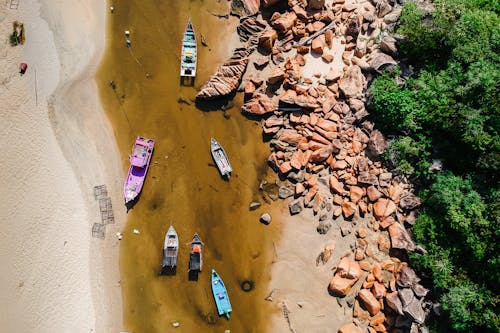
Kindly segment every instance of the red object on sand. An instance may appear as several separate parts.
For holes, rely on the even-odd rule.
[[[21,63],[20,66],[20,73],[23,74],[25,73],[28,67],[28,64],[24,63]]]

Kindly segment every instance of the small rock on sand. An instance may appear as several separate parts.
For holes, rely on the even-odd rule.
[[[263,214],[262,214],[260,218],[260,222],[262,222],[262,223],[267,225],[270,224],[270,223],[272,219],[269,213],[265,213]]]

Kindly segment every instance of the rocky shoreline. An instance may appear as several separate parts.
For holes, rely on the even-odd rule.
[[[377,74],[396,65],[397,48],[395,38],[389,33],[399,18],[402,6],[394,1],[310,0],[239,0],[232,3],[233,12],[241,16],[238,32],[242,42],[247,43],[246,49],[236,49],[235,53],[197,93],[197,100],[215,99],[239,90],[246,94],[242,112],[253,118],[261,118],[264,137],[270,142],[271,150],[268,163],[280,176],[279,198],[288,200],[290,215],[299,214],[308,208],[314,212],[317,232],[323,234],[338,232],[337,242],[346,241],[348,235],[355,236],[349,250],[339,257],[327,289],[343,308],[352,311],[353,320],[339,328],[338,332],[427,332],[424,322],[432,304],[424,299],[428,291],[419,283],[420,279],[405,260],[408,251],[426,252],[412,241],[409,230],[414,223],[420,199],[413,194],[411,185],[389,172],[378,159],[387,146],[384,137],[367,118],[366,95],[369,81]],[[323,251],[318,255],[317,266],[331,262],[335,243],[326,240]]]

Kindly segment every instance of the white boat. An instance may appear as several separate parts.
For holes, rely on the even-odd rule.
[[[222,176],[227,176],[228,180],[230,178],[232,170],[232,168],[226,153],[222,146],[218,143],[216,139],[212,138],[211,139],[211,150],[212,156],[215,161],[218,168]]]
[[[177,260],[179,244],[178,236],[173,226],[170,226],[165,236],[164,246],[163,250],[162,271],[163,272],[168,269],[174,269],[177,265]]]

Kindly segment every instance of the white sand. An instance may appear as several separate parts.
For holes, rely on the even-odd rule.
[[[335,297],[329,295],[327,288],[333,274],[333,270],[340,261],[341,257],[349,250],[349,243],[343,240],[337,227],[333,227],[325,236],[316,232],[317,218],[313,216],[311,209],[304,210],[299,215],[289,216],[287,202],[282,202],[280,210],[280,217],[282,225],[282,238],[278,245],[271,273],[272,277],[269,287],[274,304],[282,310],[284,303],[289,311],[290,324],[286,321],[283,311],[278,315],[272,317],[270,333],[288,333],[292,332],[299,333],[325,333],[336,332],[343,324],[352,322],[352,310],[341,308]],[[333,241],[336,245],[329,261],[325,264],[316,265],[316,260],[326,244]]]
[[[104,50],[106,1],[94,0],[39,1],[21,0],[17,10],[9,8],[10,0],[0,3],[0,113],[0,144],[2,148],[2,157],[0,177],[2,196],[0,203],[0,262],[2,269],[0,276],[0,302],[5,306],[0,313],[0,331],[6,333],[23,332],[118,332],[121,327],[121,291],[119,286],[118,253],[118,242],[113,235],[125,222],[125,211],[122,203],[121,190],[123,175],[121,162],[110,126],[101,109],[93,76]],[[106,184],[113,202],[116,223],[107,227],[106,240],[91,238],[92,223],[100,222],[99,207],[93,196],[93,185]],[[10,34],[13,20],[24,22],[27,40],[24,45],[10,47],[6,38]],[[30,65],[24,77],[18,74],[19,62],[26,62]]]

